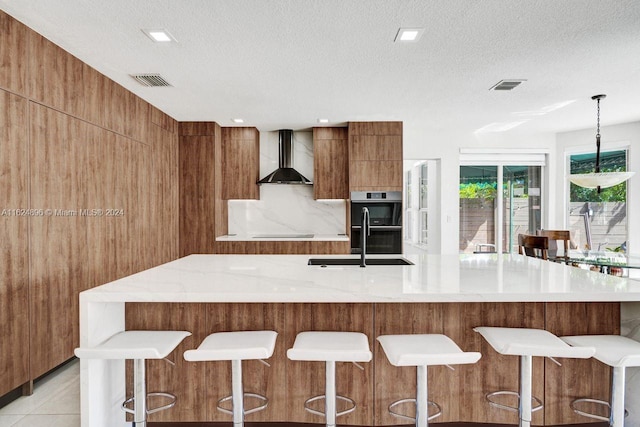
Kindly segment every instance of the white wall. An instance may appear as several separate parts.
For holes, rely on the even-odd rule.
[[[625,146],[629,147],[629,155],[628,159],[629,171],[635,171],[636,175],[628,181],[628,195],[627,199],[628,215],[628,252],[634,254],[640,254],[640,122],[633,122],[624,124],[601,127],[601,149],[605,150]],[[558,193],[559,201],[567,200],[569,185],[566,179],[568,173],[565,155],[568,151],[582,150],[595,152],[595,128],[570,132],[560,133],[556,135],[557,155],[553,166],[556,170],[558,177],[562,179],[563,186]],[[561,228],[566,226],[566,207],[564,203],[553,211],[552,225]]]
[[[440,219],[440,252],[444,254],[459,254],[459,161],[461,148],[506,149],[521,148],[546,149],[550,151],[548,164],[555,165],[555,135],[549,134],[528,135],[514,130],[499,133],[465,134],[456,135],[449,133],[447,137],[441,138],[437,135],[405,135],[403,156],[405,160],[440,159],[441,178],[440,183],[441,212]],[[555,202],[557,195],[555,184],[558,179],[553,167],[547,167],[545,175],[549,176],[545,181],[546,195],[544,202],[548,212],[556,210]],[[549,217],[543,217],[543,224],[547,223]]]

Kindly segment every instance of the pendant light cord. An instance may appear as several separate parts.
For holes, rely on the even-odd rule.
[[[596,156],[595,173],[599,173],[600,171],[600,137],[601,139],[600,130],[600,98],[597,98],[597,126],[596,141],[597,151]]]

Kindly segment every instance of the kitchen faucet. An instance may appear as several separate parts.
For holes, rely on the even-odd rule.
[[[361,228],[361,237],[360,241],[361,253],[361,258],[360,267],[366,267],[366,250],[367,238],[370,234],[370,218],[369,211],[367,207],[362,207]]]

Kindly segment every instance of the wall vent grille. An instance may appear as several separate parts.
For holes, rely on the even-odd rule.
[[[500,81],[489,89],[490,90],[503,91],[508,91],[512,90],[523,82],[527,80],[525,79],[512,79],[508,80],[502,80]]]
[[[160,74],[132,74],[131,76],[137,81],[144,86],[149,87],[162,87],[173,86],[167,82]]]

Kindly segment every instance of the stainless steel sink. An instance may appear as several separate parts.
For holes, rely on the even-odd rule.
[[[360,258],[310,258],[307,265],[318,266],[360,266]],[[392,258],[366,258],[366,266],[387,265],[415,265],[410,261],[401,257],[396,257]]]

